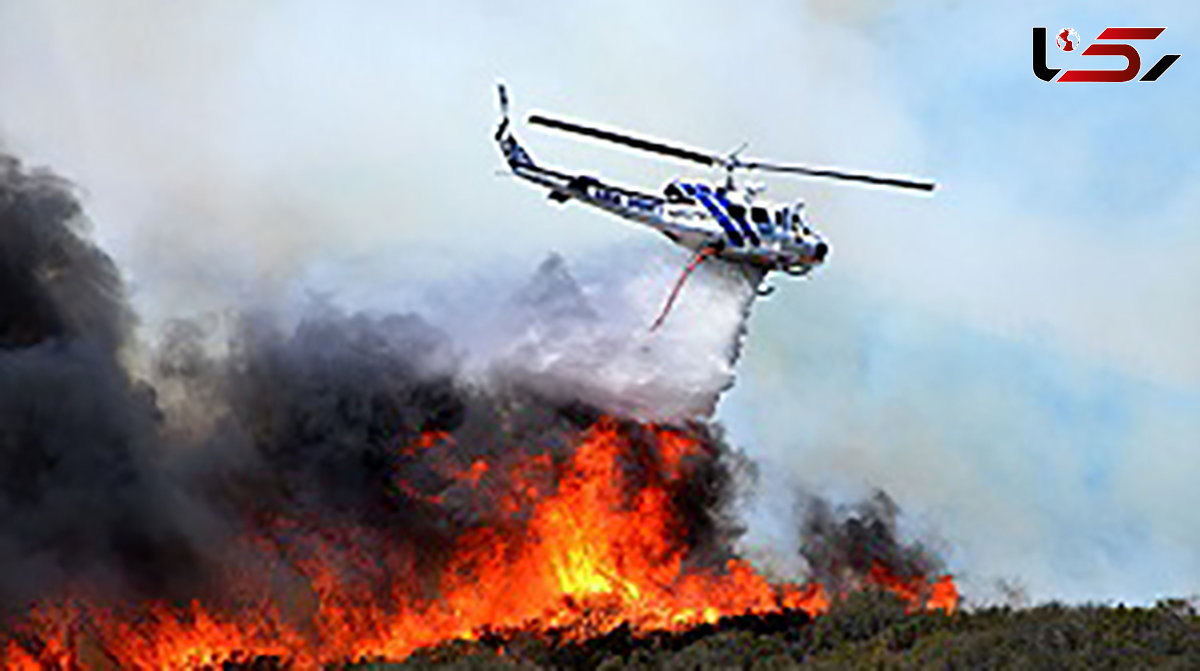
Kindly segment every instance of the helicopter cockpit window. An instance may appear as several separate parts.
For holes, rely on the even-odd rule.
[[[737,221],[745,221],[746,209],[744,206],[736,204],[730,204],[728,207],[729,214]]]

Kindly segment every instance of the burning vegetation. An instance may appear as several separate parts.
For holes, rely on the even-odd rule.
[[[151,356],[131,349],[132,316],[115,264],[83,236],[80,206],[60,179],[0,160],[0,609],[5,637],[0,653],[7,668],[183,668],[278,665],[312,668],[370,660],[403,660],[418,651],[454,641],[498,651],[534,639],[577,651],[599,642],[684,641],[695,632],[750,625],[798,629],[846,596],[870,587],[894,595],[907,613],[956,610],[958,589],[924,550],[902,545],[895,535],[895,507],[884,495],[854,511],[835,511],[817,501],[810,505],[800,551],[812,569],[810,581],[772,582],[733,551],[740,530],[728,506],[751,467],[710,422],[654,424],[606,413],[570,395],[553,396],[501,375],[485,384],[463,379],[450,337],[413,315],[372,316],[317,309],[291,330],[248,314],[218,348],[199,323],[175,322]],[[149,382],[134,377],[125,362],[135,357],[152,360]]]

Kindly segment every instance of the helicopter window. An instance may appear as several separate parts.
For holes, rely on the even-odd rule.
[[[751,210],[751,219],[755,222],[760,233],[765,236],[769,236],[771,231],[771,221],[770,214],[764,207],[753,207]]]
[[[745,221],[746,209],[744,206],[736,204],[730,204],[728,207],[729,214],[737,221]]]

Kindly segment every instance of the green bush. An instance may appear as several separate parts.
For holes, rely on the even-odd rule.
[[[636,636],[624,629],[587,642],[561,642],[524,633],[503,639],[504,655],[496,653],[500,638],[490,643],[450,643],[421,653],[402,664],[355,667],[385,669],[458,669],[467,670],[586,669],[650,671],[682,671],[727,670],[764,671],[842,669],[902,670],[919,669],[1200,669],[1200,620],[1190,602],[1167,599],[1149,608],[1049,604],[1028,609],[990,608],[947,615],[940,613],[907,613],[904,604],[890,594],[868,590],[835,602],[828,613],[807,624],[802,614],[793,617],[733,618],[687,632]]]

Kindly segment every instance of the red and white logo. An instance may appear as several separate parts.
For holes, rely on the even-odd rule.
[[[1076,52],[1081,56],[1119,56],[1126,60],[1124,69],[1108,70],[1090,70],[1074,69],[1065,71],[1055,80],[1061,69],[1046,67],[1047,32],[1045,27],[1033,27],[1033,69],[1036,76],[1047,82],[1130,82],[1141,72],[1141,55],[1136,47],[1125,42],[1155,40],[1167,28],[1157,27],[1110,27],[1103,30],[1087,48],[1078,52],[1081,41],[1077,32],[1071,28],[1063,28],[1056,36],[1056,44],[1062,52]],[[1179,58],[1180,54],[1168,54],[1159,58],[1139,80],[1145,82],[1155,81]]]

